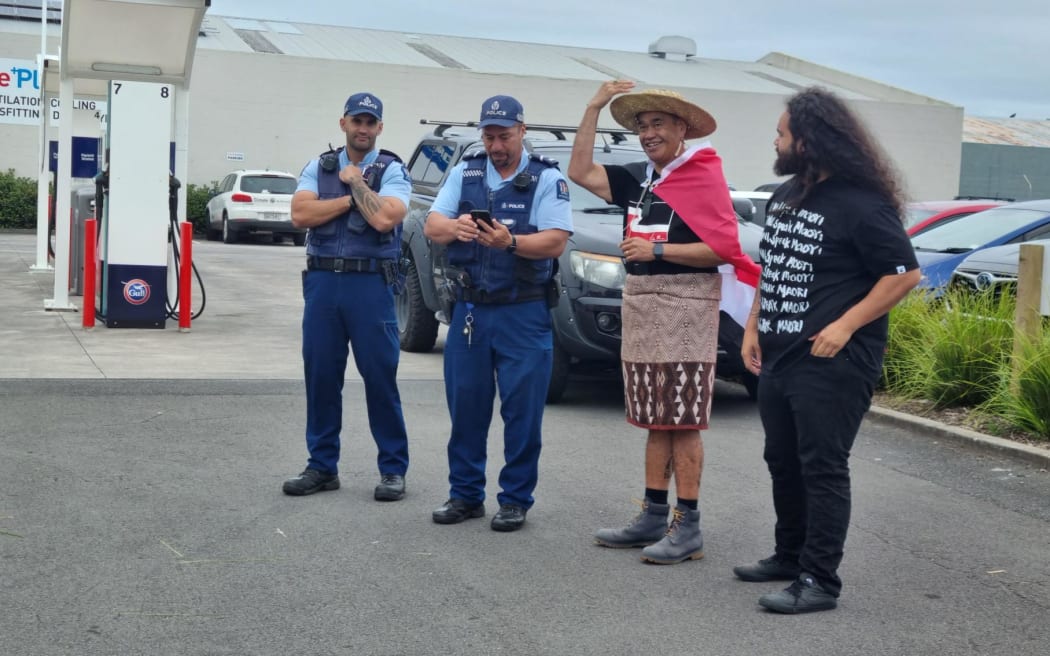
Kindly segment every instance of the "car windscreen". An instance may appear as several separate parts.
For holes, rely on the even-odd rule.
[[[571,181],[569,182],[571,207],[574,211],[613,208],[619,209]],[[605,152],[600,147],[595,150],[594,157],[595,162],[599,164],[625,164],[645,160],[645,155],[642,151],[616,150]],[[572,149],[567,148],[547,148],[537,149],[537,153],[558,161],[563,174],[567,169]],[[609,209],[609,213],[614,213],[614,209]]]
[[[905,213],[904,227],[909,228],[922,222],[939,212],[933,210],[925,209],[914,207],[908,207]]]
[[[585,210],[594,211],[603,208],[610,208],[609,212],[614,214],[613,210],[622,211],[620,208],[605,201],[584,188],[569,180],[570,196],[571,207],[574,211]]]
[[[982,246],[998,239],[1004,235],[1022,228],[1045,215],[1045,213],[1033,210],[1007,207],[1002,207],[979,212],[942,225],[937,225],[911,238],[912,246],[917,250],[945,252],[963,252]]]
[[[244,176],[241,180],[241,191],[249,193],[294,194],[297,186],[297,179],[284,176],[277,176],[259,175],[257,176]]]

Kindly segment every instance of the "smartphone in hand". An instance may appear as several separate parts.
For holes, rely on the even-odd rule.
[[[476,224],[486,223],[489,227],[492,227],[492,219],[488,210],[479,210],[475,209],[470,211],[470,215]]]

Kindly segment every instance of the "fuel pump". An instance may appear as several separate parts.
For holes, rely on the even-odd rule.
[[[178,182],[171,174],[169,165],[174,86],[165,84],[113,81],[109,83],[105,169],[97,180],[96,195],[103,200],[96,205],[99,222],[100,295],[98,313],[110,328],[163,328],[171,313],[168,296],[168,243],[177,244],[176,220],[172,214],[172,195],[177,194]]]

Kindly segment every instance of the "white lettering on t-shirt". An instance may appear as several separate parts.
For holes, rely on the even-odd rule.
[[[814,281],[814,257],[819,257],[823,252],[824,233],[822,227],[825,220],[824,215],[805,209],[796,211],[782,203],[776,203],[770,209],[761,255],[764,263],[760,285],[760,306],[762,311],[778,316],[775,321],[759,320],[760,333],[793,334],[802,333],[804,328],[804,315],[809,309],[810,286]]]

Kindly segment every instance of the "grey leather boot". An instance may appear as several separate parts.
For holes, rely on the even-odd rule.
[[[652,544],[662,539],[667,530],[667,519],[670,508],[669,504],[654,504],[647,497],[642,504],[642,512],[635,517],[629,525],[623,528],[611,529],[600,529],[595,535],[595,542],[600,545],[612,548],[622,548],[643,547]]]
[[[660,541],[643,549],[641,559],[645,561],[660,564],[675,564],[689,559],[696,560],[703,557],[703,539],[700,527],[700,512],[679,504],[674,508],[672,521],[666,533]]]

